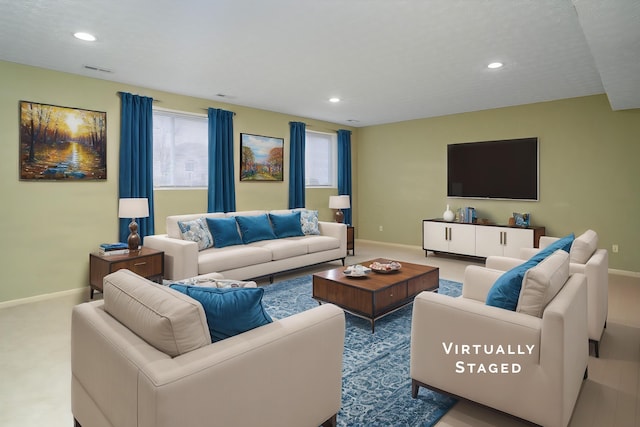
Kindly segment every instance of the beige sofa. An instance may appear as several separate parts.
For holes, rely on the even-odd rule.
[[[519,311],[513,311],[486,305],[485,301],[490,288],[503,272],[476,266],[466,267],[461,297],[455,298],[431,292],[424,292],[415,297],[412,320],[410,372],[413,396],[417,397],[420,387],[427,387],[467,399],[546,427],[566,427],[571,417],[586,371],[588,358],[586,277],[581,274],[569,274],[569,261],[567,252],[558,251],[527,272],[523,284],[530,297],[538,298],[537,305],[524,301],[521,292],[518,310],[522,309],[541,311],[541,317]]]
[[[200,250],[195,242],[183,239],[177,221],[187,221],[199,218],[221,218],[235,216],[253,216],[271,213],[290,213],[292,210],[281,210],[265,211],[257,210],[226,213],[206,213],[170,216],[166,218],[166,234],[148,236],[144,237],[144,246],[164,251],[165,255],[165,279],[180,280],[214,272],[222,273],[226,279],[245,280],[268,276],[272,276],[277,273],[330,261],[341,260],[343,264],[347,255],[346,224],[318,221],[319,235],[308,235],[260,241],[246,244]]]
[[[587,279],[588,311],[588,327],[589,339],[594,345],[594,355],[599,358],[599,345],[606,325],[608,312],[608,251],[604,249],[598,249],[598,234],[592,230],[588,230],[575,238],[570,250],[570,272],[584,274]],[[538,250],[543,250],[558,239],[557,237],[543,236],[540,239],[540,249],[522,248],[519,259],[495,256],[487,258],[485,267],[506,271],[536,254]]]
[[[248,331],[212,344],[203,308],[199,302],[170,288],[149,281],[127,270],[120,270],[104,278],[104,300],[80,304],[73,308],[71,335],[72,411],[76,424],[85,427],[212,427],[255,426],[292,427],[334,425],[341,405],[342,360],[345,329],[344,311],[333,305],[326,304]]]

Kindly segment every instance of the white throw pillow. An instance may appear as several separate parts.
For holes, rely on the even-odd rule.
[[[534,267],[530,269],[525,273],[516,311],[538,317],[542,317],[542,313],[547,305],[556,295],[564,285],[568,279],[569,275],[569,254],[562,250],[558,250]]]
[[[586,264],[597,248],[598,242],[598,236],[596,232],[592,230],[588,230],[580,236],[576,238],[572,244],[570,251],[570,263]]]

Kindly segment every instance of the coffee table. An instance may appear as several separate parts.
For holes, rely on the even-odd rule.
[[[439,268],[430,266],[415,264],[398,261],[403,266],[400,270],[388,273],[377,273],[373,271],[362,277],[349,277],[344,274],[345,266],[313,274],[313,298],[320,303],[331,303],[335,304],[352,314],[370,320],[372,333],[375,332],[375,321],[411,303],[416,295],[423,291],[437,291],[439,284]],[[375,261],[384,263],[389,261],[385,259],[374,259],[360,264],[367,267]]]

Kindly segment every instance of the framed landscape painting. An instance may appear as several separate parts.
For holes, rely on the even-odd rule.
[[[37,103],[26,101],[20,101],[20,127],[19,131],[20,157],[20,180],[84,181],[89,180],[106,180],[106,112],[95,111]]]
[[[240,176],[240,181],[283,181],[283,157],[284,139],[264,136],[241,133]]]

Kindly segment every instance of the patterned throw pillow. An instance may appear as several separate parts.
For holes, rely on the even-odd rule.
[[[318,210],[301,210],[300,213],[301,226],[302,230],[305,235],[320,235],[318,223]]]
[[[183,240],[189,240],[197,243],[200,251],[209,248],[213,246],[213,239],[204,218],[198,218],[198,219],[187,221],[178,221],[178,225],[180,229]]]

